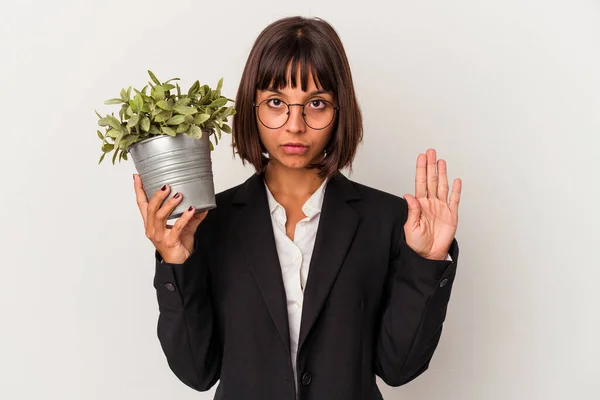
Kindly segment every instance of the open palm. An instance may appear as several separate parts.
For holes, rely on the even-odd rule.
[[[454,238],[458,223],[458,211],[462,182],[459,178],[454,180],[451,194],[448,201],[448,194],[449,188],[448,183],[446,163],[443,159],[436,162],[436,153],[434,149],[428,149],[426,154],[421,154],[417,157],[415,187],[415,196],[405,194],[404,196],[408,204],[408,216],[404,228],[406,243],[416,252],[424,258],[440,260],[445,259]]]

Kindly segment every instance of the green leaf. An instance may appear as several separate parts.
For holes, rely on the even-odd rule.
[[[223,97],[221,97],[215,100],[210,103],[209,107],[213,108],[214,107],[220,107],[224,106],[227,102],[227,99]]]
[[[98,163],[99,164],[102,162],[106,154],[107,153],[103,153],[100,157]]]
[[[234,110],[233,106],[229,106],[224,110],[223,111],[221,116],[224,117],[228,117],[234,114],[235,110]]]
[[[118,98],[115,98],[108,100],[103,103],[106,105],[110,105],[123,103],[124,101]]]
[[[222,88],[223,82],[223,78],[221,78],[218,83],[216,90],[216,91],[220,92]]]
[[[115,145],[107,143],[102,146],[102,151],[105,153],[107,153],[113,150]]]
[[[120,148],[125,149],[129,146],[134,143],[137,138],[137,135],[127,135],[123,137],[120,142]]]
[[[162,111],[154,118],[155,122],[164,122],[168,120],[172,116],[172,112],[170,111]]]
[[[192,96],[196,93],[197,93],[200,87],[200,84],[198,80],[196,80],[192,86],[190,88],[187,95]]]
[[[144,102],[141,94],[138,93],[134,98],[135,104],[136,102],[138,113],[142,109]]]
[[[164,83],[166,83],[170,82],[174,80],[180,80],[180,78],[172,78],[168,80]]]
[[[107,116],[108,124],[109,125],[113,128],[116,129],[121,129],[121,125],[120,121],[116,118],[114,116],[110,115],[111,116]]]
[[[153,82],[157,85],[161,85],[161,83],[160,82],[152,71],[148,70],[148,73]]]
[[[190,126],[191,125],[187,123],[183,123],[178,126],[176,130],[176,133],[185,133],[189,130]]]
[[[185,122],[189,124],[193,123],[194,121],[194,116],[192,115],[186,115],[185,118]]]
[[[156,103],[156,106],[164,110],[168,110],[169,111],[173,109],[173,105],[171,102],[163,100],[161,100]]]
[[[165,92],[162,86],[158,85],[156,86],[154,86],[151,91],[151,97],[158,101],[159,100],[164,100],[165,98]]]
[[[112,159],[112,163],[114,166],[116,158],[118,154],[118,151],[115,151],[113,156]]]
[[[95,110],[94,110],[99,119],[100,119],[104,118]]]
[[[232,130],[230,126],[226,124],[223,124],[221,128],[223,131],[229,134],[233,133],[232,132]]]
[[[113,129],[115,128],[111,129],[107,132],[106,136],[114,139],[118,137],[118,135],[122,132],[118,129]]]
[[[126,102],[130,99],[127,96],[127,92],[123,87],[120,92],[120,99],[124,102]]]
[[[148,132],[150,127],[150,119],[147,117],[143,117],[141,121],[141,122],[140,126],[143,131]]]
[[[180,97],[181,97],[181,90],[178,84],[179,83],[176,83],[177,91],[177,96]]]
[[[123,159],[127,161],[128,159],[127,153],[128,154],[125,150],[123,153]]]
[[[120,132],[115,139],[115,143],[114,144],[115,148],[120,148],[120,143],[125,134],[122,132]]]
[[[100,118],[98,122],[98,125],[103,127],[108,126],[108,119],[106,118]]]
[[[154,124],[151,124],[150,126],[149,133],[159,135],[157,134],[161,134],[161,132],[158,126]]]
[[[185,96],[176,101],[175,106],[186,106],[190,103],[192,99],[189,97]]]
[[[137,125],[139,121],[139,114],[135,114],[128,120],[127,127],[131,128]]]
[[[188,135],[196,139],[200,139],[201,138],[203,133],[201,129],[196,125],[191,125],[188,132]]]
[[[128,106],[126,111],[126,115],[128,115],[130,117],[134,115],[134,112],[132,107],[130,106]]]
[[[131,95],[131,91],[132,87],[130,86],[129,86],[126,93],[126,99],[124,100],[128,101],[130,99]]]
[[[165,84],[162,85],[165,91],[166,91],[176,88],[176,86],[173,86],[175,85],[165,83]]]
[[[169,125],[177,125],[182,124],[185,120],[185,116],[183,115],[176,115],[172,117],[166,122]]]
[[[201,124],[208,120],[210,117],[210,115],[206,114],[199,114],[194,117],[194,124],[200,125]]]
[[[122,121],[124,119],[126,114],[125,115],[128,105],[129,104],[125,103],[121,106],[121,108],[119,112],[119,116]]]
[[[195,107],[185,106],[176,106],[175,105],[174,110],[180,114],[187,115],[191,115],[197,113],[198,111]]]
[[[104,140],[104,137],[102,133],[98,130],[97,129],[97,134],[100,139]]]
[[[212,142],[210,141],[209,140],[210,150],[213,151],[214,151],[214,146]]]
[[[173,129],[169,127],[164,126],[160,128],[164,133],[170,136],[176,136],[176,131]]]

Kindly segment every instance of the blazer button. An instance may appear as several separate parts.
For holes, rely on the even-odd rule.
[[[306,386],[307,386],[311,383],[312,379],[312,377],[310,373],[306,372],[302,375],[302,384]]]
[[[447,282],[448,284],[448,279],[444,278],[446,279],[444,279],[440,282],[439,286],[442,287],[446,286]]]
[[[172,283],[168,282],[170,283],[165,284],[166,289],[172,292],[175,291],[175,287]]]

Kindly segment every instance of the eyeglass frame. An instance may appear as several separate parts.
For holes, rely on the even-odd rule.
[[[335,119],[336,114],[340,107],[335,105],[331,102],[327,100],[321,99],[313,99],[308,101],[304,104],[298,103],[293,103],[289,104],[284,101],[280,99],[276,99],[287,105],[288,110],[287,113],[287,118],[285,122],[281,125],[279,127],[273,128],[266,125],[257,114],[258,119],[262,125],[269,129],[278,129],[282,127],[289,121],[290,113],[290,106],[302,106],[302,117],[304,122],[312,129],[317,130],[321,130],[325,129],[330,126]],[[334,112],[333,117],[329,123],[325,127],[321,128],[314,128],[308,124],[305,118],[306,115],[304,111],[304,107],[311,102],[316,100],[325,102],[330,104],[333,106]],[[254,100],[252,104],[254,108],[258,108],[262,104],[270,100],[273,100],[273,98],[264,99],[264,100],[257,104]]]

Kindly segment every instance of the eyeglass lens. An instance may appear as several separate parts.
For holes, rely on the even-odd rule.
[[[316,99],[310,101],[304,105],[304,111],[303,116],[306,124],[313,129],[322,129],[328,126],[333,120],[335,113],[335,109],[333,105],[327,101]],[[266,127],[274,129],[284,126],[289,117],[290,112],[287,104],[278,99],[269,99],[260,103],[258,107],[258,116],[260,120]]]

